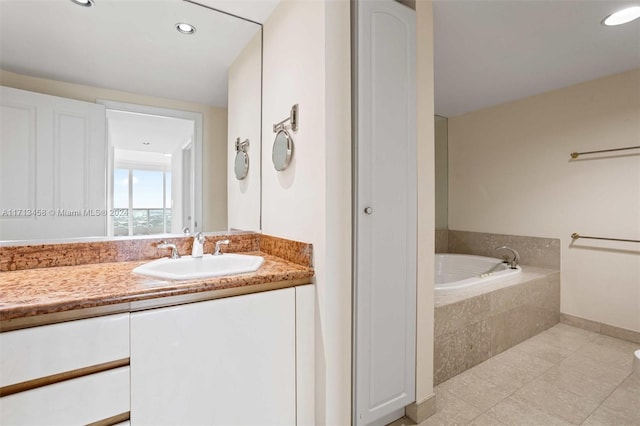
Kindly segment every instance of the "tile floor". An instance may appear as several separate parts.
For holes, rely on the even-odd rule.
[[[632,373],[632,354],[640,345],[562,324],[558,325],[442,383],[435,388],[437,407],[437,413],[419,425],[437,425],[608,425],[623,426],[640,425],[640,375]],[[390,424],[394,426],[415,425],[411,420],[404,418]]]

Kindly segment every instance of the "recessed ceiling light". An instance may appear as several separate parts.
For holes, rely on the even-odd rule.
[[[168,153],[164,153],[164,156],[167,157],[172,157],[172,154]]]
[[[603,25],[610,26],[615,26],[624,24],[632,21],[640,17],[640,6],[632,6],[613,13],[605,18],[602,22]]]
[[[94,0],[70,0],[74,3],[78,5],[86,7],[90,7],[94,5]]]
[[[178,23],[174,26],[180,33],[188,35],[194,34],[196,32],[196,28],[192,25],[187,23]]]

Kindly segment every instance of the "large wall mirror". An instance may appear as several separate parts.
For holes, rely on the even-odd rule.
[[[260,230],[260,161],[253,161],[246,179],[239,183],[233,175],[233,144],[237,138],[250,139],[250,151],[260,153],[261,103],[262,25],[191,1],[55,0],[0,0],[0,237],[0,241],[40,240],[192,233],[199,231]],[[234,211],[242,211],[242,220],[236,223]]]

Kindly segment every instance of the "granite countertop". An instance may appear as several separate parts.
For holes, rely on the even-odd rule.
[[[100,307],[119,306],[122,311],[122,305],[142,301],[155,300],[154,307],[162,306],[162,297],[170,301],[172,296],[207,294],[210,299],[288,287],[301,284],[310,283],[314,273],[313,269],[260,251],[253,251],[246,253],[264,257],[264,262],[257,272],[185,281],[166,281],[133,274],[132,269],[148,261],[129,261],[19,270],[0,273],[0,320],[5,325],[13,320],[27,319],[32,317]],[[279,283],[276,287],[267,285],[271,283]]]

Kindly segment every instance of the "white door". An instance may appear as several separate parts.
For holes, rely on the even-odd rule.
[[[403,407],[415,401],[416,242],[417,200],[416,165],[415,26],[415,11],[392,0],[358,2],[357,137],[356,223],[355,372],[355,423],[359,425],[385,423],[403,415]]]
[[[106,235],[106,173],[105,108],[100,105],[0,86],[0,240],[95,236]]]

